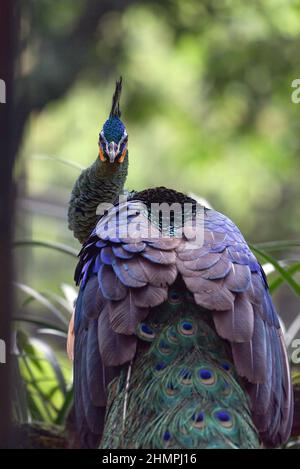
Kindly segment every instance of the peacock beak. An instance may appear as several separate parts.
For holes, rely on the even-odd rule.
[[[114,163],[116,157],[119,151],[119,146],[113,141],[107,145],[107,154],[109,158],[110,163]]]

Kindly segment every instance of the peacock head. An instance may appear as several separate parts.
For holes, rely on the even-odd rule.
[[[106,121],[99,135],[99,157],[101,161],[113,163],[117,162],[119,163],[123,163],[127,153],[128,136],[124,125],[120,118],[121,117],[120,104],[119,105],[122,87],[122,77],[116,82],[116,87],[112,101],[112,106],[109,118]]]

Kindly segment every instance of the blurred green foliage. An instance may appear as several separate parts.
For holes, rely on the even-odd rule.
[[[298,49],[300,42],[300,2],[275,0],[248,4],[238,1],[210,2],[189,0],[182,2],[175,0],[164,4],[153,2],[131,3],[122,13],[108,11],[99,21],[99,38],[90,57],[97,60],[88,64],[62,99],[50,103],[39,113],[32,115],[21,151],[21,160],[28,173],[28,197],[52,202],[65,210],[71,188],[78,174],[76,169],[41,157],[48,156],[69,160],[84,166],[89,165],[97,155],[98,133],[108,113],[115,78],[121,73],[124,77],[123,116],[129,134],[130,164],[128,188],[140,189],[149,186],[164,185],[203,196],[217,209],[226,213],[239,225],[248,239],[258,241],[274,239],[274,226],[277,238],[296,238],[299,228],[299,168],[300,106],[291,102],[291,81],[299,76]],[[38,44],[39,35],[57,36],[62,28],[68,28],[81,12],[82,2],[64,2],[63,6],[44,1],[31,3],[36,12],[39,28],[34,37]],[[72,236],[67,230],[66,217],[53,222],[46,214],[32,216],[32,237],[68,241]],[[26,53],[24,62],[36,59],[33,45]],[[112,59],[107,74],[102,71]],[[70,272],[69,264],[62,274]],[[67,58],[62,65],[68,69]]]

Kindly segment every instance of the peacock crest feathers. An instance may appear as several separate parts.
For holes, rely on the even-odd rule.
[[[120,104],[120,100],[122,89],[122,77],[120,77],[116,82],[115,92],[114,92],[112,100],[112,105],[109,118],[110,117],[112,118],[115,117],[120,118],[121,116]]]
[[[128,135],[124,124],[121,119],[120,102],[122,87],[122,76],[116,83],[116,87],[113,96],[112,101],[112,105],[109,117],[104,124],[102,130],[99,135],[99,146],[101,153],[102,161],[104,161],[104,155],[109,154],[112,150],[121,154],[122,158],[120,162],[123,162],[125,157],[124,156],[127,151]],[[123,151],[124,153],[122,156]]]

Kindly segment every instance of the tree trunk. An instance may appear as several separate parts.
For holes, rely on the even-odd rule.
[[[11,245],[13,221],[13,192],[12,171],[14,159],[12,131],[13,127],[12,119],[13,107],[13,69],[16,32],[16,0],[1,0],[0,29],[0,78],[5,86],[5,96],[1,95],[0,112],[0,144],[1,148],[0,161],[0,264],[0,333],[1,345],[0,378],[0,447],[5,448],[13,445],[10,417],[11,402],[10,381],[10,360],[9,356],[10,344],[10,323],[12,311],[12,264]]]

